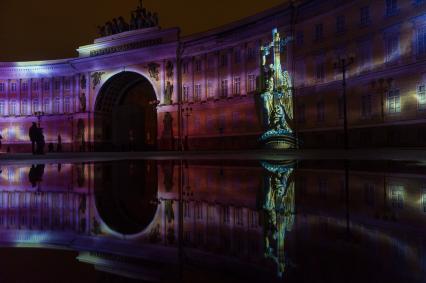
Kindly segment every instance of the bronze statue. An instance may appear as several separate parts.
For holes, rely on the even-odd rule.
[[[120,32],[124,32],[129,30],[129,25],[124,19],[121,15],[118,20],[119,33]]]
[[[98,27],[98,32],[101,37],[107,36],[106,35],[106,27],[104,26],[98,26],[97,29]]]
[[[85,112],[86,110],[86,96],[84,92],[79,96],[80,108],[80,110],[81,112]]]
[[[81,89],[86,89],[87,85],[87,83],[86,76],[83,74],[81,74],[80,77],[80,85]]]
[[[168,79],[172,79],[172,78],[174,74],[174,66],[172,62],[170,61],[168,61],[166,65],[166,74]]]
[[[106,36],[109,36],[113,34],[113,26],[111,22],[112,21],[108,21],[105,25],[105,32]]]
[[[174,89],[173,83],[172,85],[168,80],[165,89],[164,99],[164,103],[168,105],[172,104],[172,97]]]

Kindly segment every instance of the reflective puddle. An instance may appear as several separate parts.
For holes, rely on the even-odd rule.
[[[207,161],[147,160],[139,161],[63,164],[5,165],[0,168],[0,252],[3,256],[0,268],[1,280],[8,282],[305,282],[423,282],[426,268],[426,180],[424,164],[412,162],[375,161],[255,161],[211,160]]]

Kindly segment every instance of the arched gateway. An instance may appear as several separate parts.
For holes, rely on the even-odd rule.
[[[95,103],[95,115],[94,120],[96,145],[95,143],[95,149],[99,151],[106,150],[140,150],[155,149],[156,145],[157,129],[156,96],[154,88],[151,84],[148,79],[136,72],[123,71],[113,76],[104,83],[100,90]]]

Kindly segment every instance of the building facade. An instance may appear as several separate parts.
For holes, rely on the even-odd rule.
[[[294,37],[283,53],[282,66],[293,75],[295,117],[293,126],[303,147],[340,147],[343,143],[343,116],[347,108],[350,147],[399,146],[424,146],[426,142],[425,128],[426,90],[424,77],[426,46],[426,5],[422,0],[338,1],[321,1],[311,0],[286,4],[232,24],[201,34],[180,38],[178,29],[151,28],[126,32],[96,39],[93,44],[78,48],[79,57],[53,61],[0,64],[0,126],[3,143],[13,151],[29,151],[28,127],[39,117],[47,143],[56,143],[60,134],[64,149],[74,151],[144,149],[175,150],[181,145],[189,149],[245,149],[258,147],[258,138],[262,132],[258,103],[258,81],[260,69],[260,47],[271,41],[271,30],[276,27],[282,35]],[[340,58],[353,58],[353,63],[346,69],[346,108],[343,102],[342,70],[335,68],[335,62]]]

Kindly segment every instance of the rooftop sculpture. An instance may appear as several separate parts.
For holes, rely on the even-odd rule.
[[[155,12],[153,13],[145,8],[143,6],[142,0],[139,0],[139,4],[135,11],[131,11],[130,21],[129,23],[121,16],[105,23],[106,24],[102,26],[98,26],[98,31],[100,36],[103,37],[112,35],[132,30],[144,29],[147,28],[156,27],[159,25],[159,21],[158,14]]]

